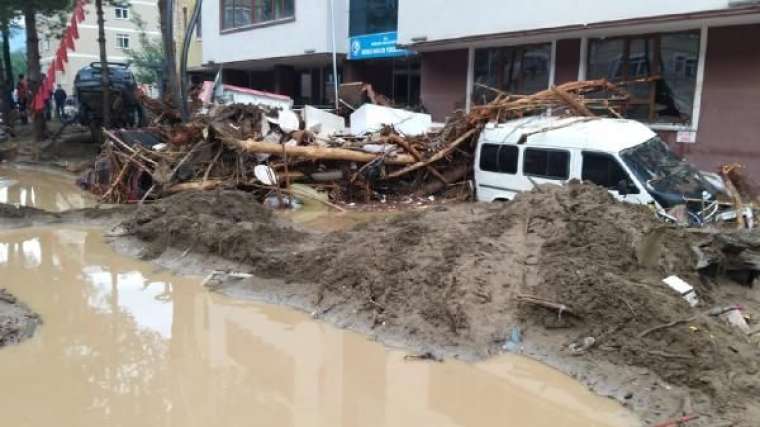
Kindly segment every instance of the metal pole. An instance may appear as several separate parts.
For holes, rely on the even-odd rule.
[[[333,70],[333,74],[335,103],[336,113],[339,109],[340,104],[339,95],[338,70],[337,61],[337,51],[336,30],[335,9],[335,5],[334,0],[330,0],[331,17],[332,27],[332,52]]]

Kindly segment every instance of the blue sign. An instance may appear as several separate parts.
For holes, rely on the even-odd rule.
[[[398,37],[396,32],[381,33],[357,36],[349,38],[349,48],[348,59],[354,60],[378,58],[399,57],[413,55],[411,51],[404,49],[399,49],[397,46]]]

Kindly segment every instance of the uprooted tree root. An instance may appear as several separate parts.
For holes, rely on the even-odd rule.
[[[693,248],[695,234],[659,223],[649,208],[618,203],[600,186],[573,184],[564,187],[545,186],[506,204],[467,204],[434,207],[364,224],[349,230],[324,234],[295,231],[258,206],[250,195],[238,192],[183,193],[142,208],[136,216],[124,224],[128,230],[149,243],[154,257],[168,246],[213,254],[246,264],[255,275],[303,284],[303,291],[311,296],[315,313],[339,312],[361,320],[372,328],[403,337],[432,350],[458,350],[484,357],[497,352],[514,325],[562,333],[565,343],[550,350],[558,354],[569,353],[572,343],[593,337],[578,357],[649,369],[670,384],[689,388],[707,399],[702,408],[735,420],[742,420],[758,391],[758,345],[716,316],[700,314],[711,308],[742,303],[750,313],[760,313],[759,301],[725,300],[721,286],[699,275],[695,268],[699,259]],[[661,282],[663,278],[675,274],[695,286],[702,304],[691,308],[684,299]]]

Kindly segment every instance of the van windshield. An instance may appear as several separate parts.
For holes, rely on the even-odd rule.
[[[673,203],[677,195],[682,201],[684,196],[692,198],[701,198],[704,190],[715,196],[719,191],[706,180],[702,174],[694,166],[671,151],[659,137],[655,137],[642,144],[632,147],[621,152],[621,158],[641,182],[645,184],[647,188],[654,197],[660,196],[668,198]]]

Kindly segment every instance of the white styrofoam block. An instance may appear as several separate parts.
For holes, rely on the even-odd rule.
[[[426,133],[430,128],[432,124],[432,119],[430,115],[413,112],[370,104],[366,104],[350,115],[351,123],[351,134],[359,136],[381,130],[383,126],[388,125],[392,126],[403,134],[411,136],[417,136]]]
[[[677,292],[693,307],[698,304],[698,298],[695,291],[693,287],[686,282],[680,278],[676,276],[670,276],[662,281],[672,289]]]
[[[307,105],[305,105],[303,112],[306,129],[311,130],[319,127],[318,134],[326,137],[345,132],[346,127],[346,123],[344,118],[326,111]]]

